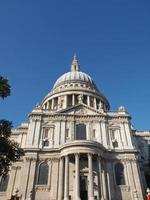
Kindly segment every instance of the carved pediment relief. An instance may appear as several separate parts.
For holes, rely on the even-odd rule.
[[[58,112],[59,113],[69,114],[84,115],[100,115],[101,113],[93,108],[87,106],[82,104],[79,105],[65,109]]]
[[[118,122],[110,122],[108,126],[110,128],[115,129],[113,128],[120,129],[120,123]]]
[[[41,126],[46,127],[54,127],[55,125],[53,121],[49,122],[42,123],[44,124]]]
[[[87,110],[82,108],[81,108],[77,110],[76,109],[74,113],[76,114],[80,114],[83,115],[87,114]]]

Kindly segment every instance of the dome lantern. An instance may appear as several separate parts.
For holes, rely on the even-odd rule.
[[[80,71],[80,67],[78,61],[76,54],[74,54],[74,57],[72,62],[71,69],[72,72],[76,71]]]

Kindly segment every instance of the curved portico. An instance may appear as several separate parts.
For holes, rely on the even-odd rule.
[[[61,154],[59,172],[59,177],[61,184],[59,184],[59,195],[58,193],[59,200],[69,200],[69,175],[72,176],[71,171],[70,169],[69,171],[69,163],[73,163],[74,165],[73,171],[72,171],[74,179],[72,180],[74,183],[74,192],[73,190],[75,200],[79,200],[85,196],[85,199],[93,200],[98,196],[100,200],[102,197],[102,192],[100,189],[96,195],[94,195],[95,186],[94,183],[94,174],[96,173],[98,177],[97,183],[97,187],[100,188],[101,186],[102,177],[101,166],[101,162],[104,149],[101,144],[97,142],[80,140],[80,141],[69,142],[62,146],[61,150]],[[82,187],[82,179],[85,179],[85,177],[88,184],[86,185],[87,189],[87,191],[81,191]],[[64,176],[64,182],[62,181]],[[84,164],[85,168],[81,166],[83,166]]]

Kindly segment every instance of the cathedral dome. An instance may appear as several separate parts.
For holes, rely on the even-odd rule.
[[[62,85],[67,84],[65,83],[73,82],[77,83],[77,82],[85,84],[91,88],[92,88],[98,91],[98,90],[94,82],[91,77],[87,74],[83,72],[81,72],[79,66],[78,61],[75,55],[71,66],[71,71],[64,74],[58,78],[54,85],[53,89],[54,89],[59,86]]]
[[[63,83],[71,81],[76,81],[74,82],[78,81],[85,82],[91,85],[92,85],[96,86],[95,85],[91,77],[85,73],[84,72],[76,71],[70,71],[72,72],[68,72],[64,74],[60,77],[59,77],[54,85],[54,88],[58,86],[59,85],[63,84]]]
[[[53,110],[57,110],[67,108],[82,103],[87,105],[96,109],[102,108],[105,110],[109,110],[110,105],[108,101],[104,95],[99,91],[91,77],[87,74],[83,72],[80,71],[80,67],[77,59],[75,55],[74,57],[71,65],[71,69],[70,72],[68,72],[59,77],[56,81],[53,87],[53,88],[44,99],[42,104],[44,108]]]

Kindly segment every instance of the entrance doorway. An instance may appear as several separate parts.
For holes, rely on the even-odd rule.
[[[88,200],[88,188],[87,190],[88,186],[88,183],[87,176],[80,176],[80,196],[81,200]]]

